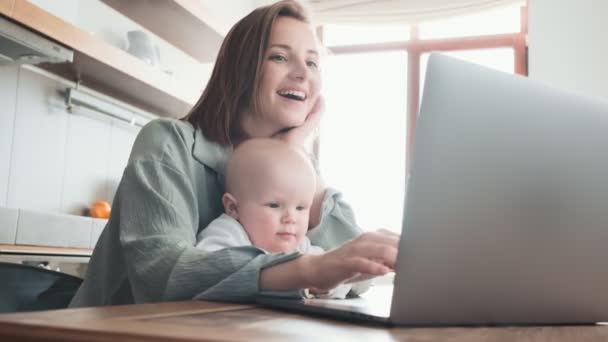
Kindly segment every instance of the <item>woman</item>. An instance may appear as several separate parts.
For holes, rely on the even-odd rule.
[[[252,137],[274,137],[295,144],[304,144],[318,125],[322,104],[320,97],[319,51],[314,32],[301,6],[293,1],[284,1],[257,9],[237,23],[228,34],[220,50],[212,76],[202,96],[185,120],[156,120],[142,129],[137,138],[114,200],[112,215],[95,248],[84,282],[72,301],[72,307],[182,300],[191,298],[230,301],[250,301],[260,292],[278,292],[284,296],[299,296],[309,288],[322,292],[349,280],[359,280],[385,274],[393,268],[397,251],[398,236],[384,231],[362,234],[355,224],[352,212],[335,190],[327,189],[319,179],[311,214],[309,236],[313,243],[329,251],[319,255],[302,255],[298,252],[268,255],[252,246],[229,248],[207,254],[195,247],[197,233],[222,213],[223,174],[225,161],[233,145]]]

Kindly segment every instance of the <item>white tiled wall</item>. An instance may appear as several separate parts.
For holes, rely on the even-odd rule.
[[[110,153],[111,126],[106,123],[86,117],[71,114],[68,118],[68,133],[66,143],[65,169],[61,197],[61,212],[73,214],[80,214],[96,200],[109,200],[106,187],[108,174],[108,164],[111,158]]]
[[[17,90],[18,68],[13,66],[0,66],[0,207],[6,206],[7,198],[10,165],[13,136],[12,132],[13,130],[15,114],[15,102]]]
[[[61,93],[70,83],[26,68],[14,66],[0,66],[0,243],[39,244],[54,246],[87,248],[93,247],[107,221],[82,217],[84,209],[100,199],[111,202],[127,162],[132,145],[139,129],[120,122],[109,120],[102,121],[86,116],[71,115],[66,110]]]
[[[108,165],[108,175],[112,175],[108,178],[106,187],[108,202],[113,198],[117,189],[119,181],[122,176],[125,167],[128,161],[130,151],[136,137],[138,130],[121,123],[113,123],[110,136],[110,149]],[[129,146],[129,148],[125,150],[124,146]]]
[[[16,235],[18,218],[18,209],[0,208],[0,244],[14,244],[16,239]]]
[[[22,68],[18,79],[15,122],[13,134],[13,142],[10,166],[10,182],[8,188],[7,207],[29,209],[53,212],[59,212],[65,164],[66,141],[68,117],[60,98],[57,94],[61,88],[61,84]]]
[[[2,114],[0,161],[0,199],[5,198],[0,206],[46,212],[81,215],[84,209],[96,201],[101,200],[112,202],[113,195],[126,165],[131,148],[139,129],[115,121],[100,121],[90,117],[73,115],[67,112],[60,92],[67,88],[67,84],[21,67],[17,81],[2,77],[0,81],[0,88],[10,88],[10,84],[17,84],[14,111]],[[8,91],[0,96],[7,97]],[[9,172],[2,172],[4,167]]]

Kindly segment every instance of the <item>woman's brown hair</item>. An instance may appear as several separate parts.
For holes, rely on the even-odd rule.
[[[252,108],[255,114],[259,107],[256,91],[258,87],[263,63],[272,26],[278,17],[290,17],[305,22],[309,22],[305,9],[298,2],[291,0],[283,0],[271,5],[258,8],[235,24],[227,35],[222,44],[210,79],[202,95],[191,111],[184,119],[201,129],[206,139],[224,145],[231,145],[235,139],[241,139],[244,135],[240,125],[242,112],[247,108]]]

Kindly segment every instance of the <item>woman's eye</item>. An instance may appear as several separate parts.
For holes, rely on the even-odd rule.
[[[309,66],[309,67],[317,69],[318,67],[318,63],[314,61],[309,61],[307,62],[307,66]]]
[[[279,208],[279,204],[277,203],[268,203],[267,206],[271,208]]]
[[[284,62],[282,61],[287,61],[287,58],[285,56],[279,55],[272,55],[271,54],[270,59],[275,61],[279,61]]]

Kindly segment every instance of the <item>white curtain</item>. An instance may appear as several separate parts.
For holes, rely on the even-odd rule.
[[[524,3],[524,0],[310,0],[305,1],[313,12],[315,21],[320,24],[333,23],[358,23],[370,24],[393,23],[415,23],[439,18],[471,13],[515,3]]]

